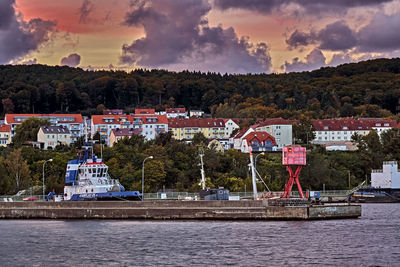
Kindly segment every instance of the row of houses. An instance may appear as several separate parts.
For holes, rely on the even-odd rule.
[[[206,115],[204,111],[198,110],[192,110],[188,111],[184,108],[168,108],[164,111],[162,111],[156,112],[155,109],[135,109],[135,114],[140,114],[144,115],[148,114],[157,115],[166,115],[168,119],[177,118],[200,118]],[[114,109],[110,110],[105,110],[103,111],[103,115],[125,115],[122,109]]]
[[[263,151],[280,150],[283,146],[293,145],[292,126],[300,121],[275,118],[260,120],[250,127],[239,129],[241,119],[197,118],[173,117],[168,118],[166,114],[156,114],[155,109],[137,109],[134,114],[126,115],[115,110],[112,114],[94,115],[90,118],[83,118],[81,114],[6,114],[4,124],[0,125],[0,145],[5,146],[11,143],[11,137],[14,136],[16,127],[29,117],[35,117],[49,120],[54,127],[42,127],[38,134],[38,141],[43,148],[54,147],[59,144],[71,144],[86,133],[92,138],[97,132],[108,146],[112,146],[122,138],[133,134],[142,135],[147,140],[152,140],[161,133],[171,132],[172,137],[176,139],[189,142],[198,133],[202,133],[208,140],[217,140],[224,149],[237,149],[247,153],[250,149],[256,151]],[[395,120],[363,118],[358,119],[352,118],[338,118],[334,119],[312,120],[314,129],[315,137],[310,143],[320,144],[331,150],[350,150],[355,148],[351,143],[351,136],[355,133],[366,135],[373,129],[380,135],[383,131],[399,126]]]

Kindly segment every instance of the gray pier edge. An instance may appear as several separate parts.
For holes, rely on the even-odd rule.
[[[304,220],[327,219],[356,218],[361,216],[361,205],[344,205],[292,206],[269,206],[267,200],[223,201],[197,201],[165,200],[163,201],[95,201],[63,202],[0,202],[0,219],[122,219],[173,220],[282,220]]]

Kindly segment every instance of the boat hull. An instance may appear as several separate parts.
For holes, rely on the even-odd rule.
[[[362,188],[358,190],[351,195],[351,200],[355,202],[370,203],[395,203],[400,202],[400,189],[381,188],[377,188],[370,187],[366,188]]]

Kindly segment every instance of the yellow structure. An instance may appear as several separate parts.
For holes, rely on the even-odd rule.
[[[173,138],[179,140],[191,140],[196,133],[201,133],[208,139],[223,139],[225,136],[225,123],[223,119],[170,119],[169,121],[168,128],[171,133]]]

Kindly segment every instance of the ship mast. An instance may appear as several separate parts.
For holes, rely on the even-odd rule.
[[[204,168],[203,157],[204,155],[202,150],[200,150],[199,157],[200,155],[200,159],[201,173],[201,180],[200,184],[201,184],[203,190],[207,189],[206,188],[206,184]]]
[[[250,165],[252,176],[253,195],[254,200],[257,200],[258,196],[256,181],[257,181],[256,176],[256,171],[254,165],[253,153],[252,152],[250,148]]]

